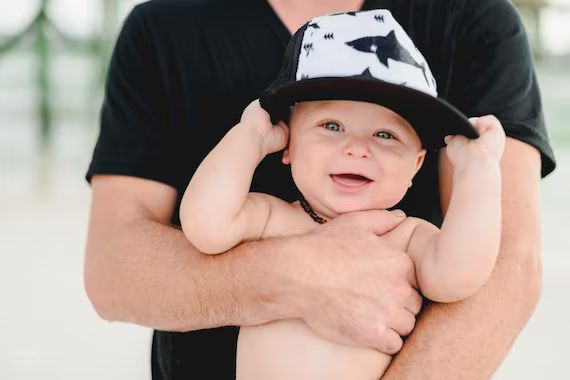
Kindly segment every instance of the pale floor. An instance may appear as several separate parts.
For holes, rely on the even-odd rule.
[[[23,127],[16,133],[14,128],[3,126],[0,133],[0,379],[99,380],[132,380],[149,378],[149,330],[121,323],[109,323],[99,319],[86,298],[82,281],[83,252],[90,197],[88,185],[82,180],[93,141],[94,131],[80,132],[73,128],[61,129],[54,143],[57,152],[43,158],[34,153],[32,129]],[[559,169],[542,182],[544,241],[543,247],[544,267],[544,285],[542,298],[534,315],[495,378],[500,380],[539,379],[569,379],[570,375],[567,344],[570,340],[570,258],[568,236],[570,224],[567,218],[570,187],[570,149],[557,149]]]

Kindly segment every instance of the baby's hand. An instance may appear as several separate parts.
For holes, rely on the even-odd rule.
[[[475,139],[469,139],[464,136],[458,135],[445,137],[447,155],[454,166],[460,166],[466,163],[470,160],[485,157],[490,157],[499,162],[503,153],[505,142],[505,134],[501,124],[497,118],[492,115],[488,115],[469,119],[480,136]]]
[[[281,121],[278,125],[274,126],[271,122],[270,116],[260,105],[259,100],[255,100],[247,106],[242,114],[240,124],[243,124],[246,128],[250,128],[261,136],[262,146],[262,151],[265,155],[279,151],[285,148],[287,144],[289,135],[288,127]]]

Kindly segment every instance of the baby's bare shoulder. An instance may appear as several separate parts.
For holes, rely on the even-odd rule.
[[[409,237],[413,234],[416,229],[429,228],[432,226],[436,228],[434,225],[423,219],[415,217],[408,216],[391,231],[396,233],[405,235]]]
[[[410,242],[414,241],[430,239],[440,233],[440,229],[436,226],[425,219],[414,217],[408,217],[401,223],[406,230],[410,232],[409,238]]]
[[[387,243],[408,253],[410,247],[414,246],[413,241],[417,242],[419,237],[423,237],[425,240],[428,236],[432,236],[440,230],[436,226],[423,219],[414,217],[406,217],[403,221],[392,230],[383,236]]]
[[[270,209],[268,220],[262,238],[266,238],[280,236],[287,236],[305,233],[317,226],[303,210],[294,203],[290,203],[272,195],[261,193],[250,193],[251,196],[267,203]]]
[[[428,221],[420,218],[409,217],[401,224],[408,223],[410,233],[408,237],[408,243],[405,251],[416,264],[420,258],[425,255],[426,251],[435,246],[440,232],[440,229],[436,226]]]
[[[425,219],[409,216],[405,218],[405,219],[402,223],[414,228],[424,228],[433,229],[433,228],[437,229],[439,228]]]

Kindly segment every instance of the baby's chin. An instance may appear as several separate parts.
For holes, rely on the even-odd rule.
[[[390,209],[396,205],[403,197],[394,196],[394,197],[379,199],[380,198],[372,199],[368,197],[339,197],[335,196],[333,197],[327,196],[319,202],[318,200],[310,201],[314,199],[314,194],[308,194],[307,201],[316,212],[323,217],[330,220],[340,215],[354,212],[374,210],[383,210]]]
[[[396,206],[403,198],[405,194],[393,194],[393,196],[387,197],[380,199],[361,199],[357,198],[336,200],[329,205],[329,210],[337,216],[343,214],[360,211],[377,210],[389,210]]]
[[[351,202],[342,202],[342,203],[331,205],[329,213],[330,213],[329,218],[333,218],[339,215],[345,214],[353,212],[365,211],[374,210],[385,210],[393,206],[382,203],[378,203],[372,204],[373,203]]]

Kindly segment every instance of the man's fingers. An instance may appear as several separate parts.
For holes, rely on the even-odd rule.
[[[410,312],[406,310],[399,310],[398,312],[394,312],[391,316],[391,328],[397,333],[401,336],[406,336],[410,334],[413,329],[415,325],[416,320],[415,315]]]
[[[399,224],[405,219],[405,213],[400,210],[389,211],[385,210],[367,210],[369,211],[356,212],[354,213],[355,222],[362,227],[367,229],[377,235],[380,236],[391,230]]]
[[[382,324],[380,324],[374,330],[372,340],[372,346],[376,348],[380,351],[384,353],[389,355],[393,355],[399,352],[403,345],[403,341],[399,334],[395,331],[389,328]]]
[[[403,276],[406,280],[407,286],[403,289],[399,299],[403,301],[404,308],[414,315],[417,315],[421,309],[423,298],[419,293],[417,287],[417,281],[415,267],[412,260],[406,255],[402,253],[401,267],[404,273]]]
[[[416,291],[412,290],[409,295],[406,301],[404,306],[406,310],[407,310],[414,315],[416,315],[420,312],[422,305],[423,299],[420,294]]]

